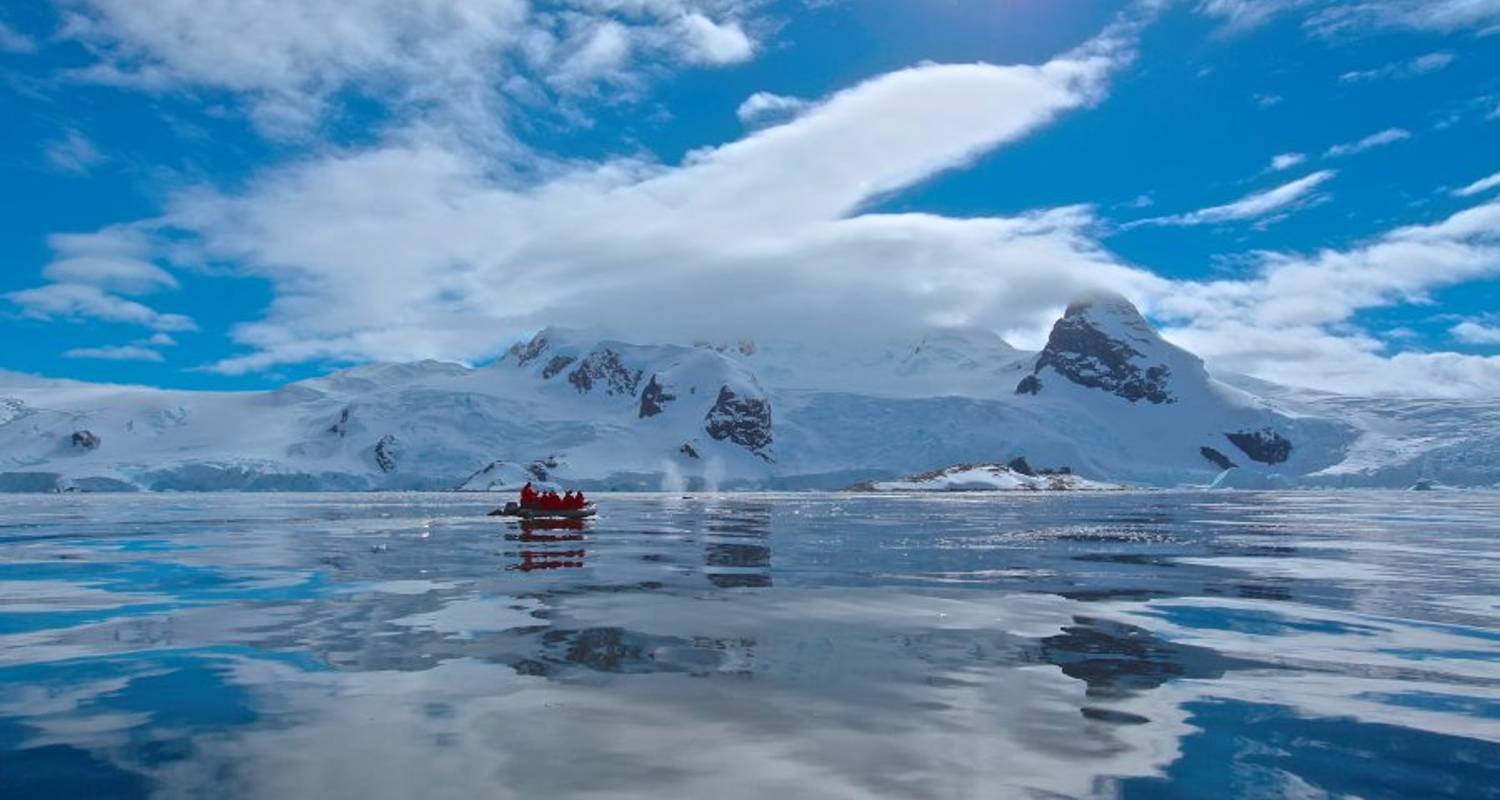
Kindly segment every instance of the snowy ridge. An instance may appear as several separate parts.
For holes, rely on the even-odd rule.
[[[503,461],[494,462],[477,471],[456,488],[460,491],[491,492],[516,492],[529,483],[539,491],[553,490],[561,492],[563,487],[548,480],[550,469],[555,469],[560,465],[554,460],[551,459],[524,465]]]
[[[549,483],[596,489],[839,488],[966,465],[990,471],[963,478],[997,485],[1018,477],[987,467],[1022,457],[1041,473],[1067,471],[1080,480],[1155,486],[1410,486],[1422,481],[1454,486],[1493,486],[1500,475],[1500,402],[1352,398],[1295,390],[1246,379],[1216,380],[1199,358],[1163,340],[1127,300],[1103,294],[1071,304],[1040,353],[1017,352],[992,332],[968,328],[932,330],[906,339],[850,345],[755,342],[641,345],[598,334],[549,327],[482,368],[433,361],[369,364],[262,392],[193,392],[92,384],[0,373],[0,490],[207,490],[512,489],[543,464]]]

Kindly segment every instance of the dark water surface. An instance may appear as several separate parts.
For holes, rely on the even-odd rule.
[[[1500,797],[1500,494],[1347,492],[922,497],[787,495],[601,497],[604,514],[584,530],[530,530],[482,516],[500,497],[447,495],[0,496],[0,797],[407,798],[411,797],[894,798],[1056,797]]]

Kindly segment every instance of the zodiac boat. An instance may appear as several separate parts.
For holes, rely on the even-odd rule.
[[[530,506],[523,506],[516,502],[507,502],[504,506],[489,513],[489,516],[501,516],[525,519],[582,519],[595,516],[597,512],[597,505],[593,502],[588,502],[583,508],[567,509],[546,509]]]

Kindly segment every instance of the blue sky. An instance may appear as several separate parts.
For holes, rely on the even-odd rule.
[[[368,359],[484,360],[542,324],[603,325],[643,339],[712,336],[870,337],[935,324],[980,324],[1034,347],[1069,296],[1099,286],[1122,292],[1211,365],[1303,385],[1355,391],[1491,396],[1500,386],[1500,205],[1500,65],[1500,0],[1187,0],[1183,2],[587,0],[559,3],[363,0],[341,3],[144,0],[31,0],[0,10],[0,194],[0,369],[72,378],[203,388],[263,387]]]

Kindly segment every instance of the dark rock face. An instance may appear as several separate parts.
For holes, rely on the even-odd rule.
[[[513,346],[507,354],[514,359],[516,366],[523,366],[537,358],[544,353],[550,344],[544,333],[539,333],[528,342],[523,344],[519,343]]]
[[[547,458],[538,460],[528,464],[525,468],[537,481],[544,482],[549,480],[549,470],[557,468],[559,462],[553,456]]]
[[[1039,378],[1035,374],[1025,376],[1018,384],[1015,391],[1016,394],[1026,394],[1035,395],[1039,393],[1042,387],[1042,384]]]
[[[100,437],[88,430],[81,430],[73,433],[71,437],[71,443],[73,447],[88,451],[96,450],[103,442]]]
[[[678,451],[690,458],[695,459],[700,459],[701,457],[697,450],[689,443],[685,442],[680,447]]]
[[[570,356],[559,355],[552,358],[546,365],[541,372],[541,376],[544,380],[552,378],[566,368],[576,360],[574,357]]]
[[[1293,447],[1292,442],[1270,428],[1264,428],[1259,431],[1228,433],[1224,435],[1248,457],[1255,461],[1267,464],[1277,464],[1285,462],[1289,457]]]
[[[1112,337],[1094,326],[1087,313],[1098,303],[1109,303],[1108,312],[1149,333],[1149,328],[1134,307],[1121,298],[1080,302],[1069,306],[1063,318],[1054,325],[1047,344],[1038,358],[1031,377],[1047,366],[1074,383],[1104,390],[1133,402],[1144,399],[1154,404],[1173,403],[1177,400],[1169,390],[1170,369],[1162,363],[1144,368],[1132,361],[1144,355],[1128,343]],[[1017,393],[1035,394],[1041,389],[1040,382],[1031,382],[1027,378],[1017,388]]]
[[[728,440],[770,460],[764,450],[772,444],[772,424],[770,403],[766,399],[739,396],[727,386],[722,386],[714,405],[709,411],[705,419],[705,430],[713,438],[720,441]]]
[[[399,446],[395,436],[386,433],[375,446],[373,454],[374,460],[382,472],[389,473],[396,470],[398,464],[397,459]]]
[[[591,391],[596,384],[603,384],[607,395],[635,395],[643,372],[628,368],[622,361],[618,353],[610,349],[604,349],[595,352],[584,358],[568,377],[569,381],[581,394]]]
[[[667,392],[657,381],[654,374],[642,392],[638,418],[646,418],[654,416],[662,412],[665,406],[676,399],[676,395]]]
[[[1200,447],[1200,454],[1206,459],[1222,470],[1232,469],[1238,466],[1235,462],[1230,459],[1221,452],[1211,447],[1205,446]]]
[[[1037,474],[1028,463],[1024,457],[1018,457],[1008,462],[1007,466],[1013,471],[1026,476],[1034,476]]]
[[[333,433],[342,438],[348,433],[348,425],[351,413],[350,407],[345,407],[341,412],[338,420],[327,429],[329,433]]]

